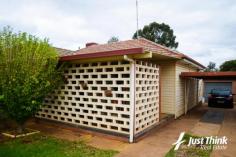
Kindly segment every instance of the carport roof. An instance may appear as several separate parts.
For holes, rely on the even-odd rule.
[[[182,72],[180,76],[184,78],[192,78],[207,79],[236,79],[236,72]]]

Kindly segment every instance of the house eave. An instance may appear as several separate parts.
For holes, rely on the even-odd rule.
[[[186,62],[191,64],[201,70],[206,68],[206,67],[193,59],[187,56],[183,56],[182,59]]]
[[[116,56],[130,55],[141,54],[145,53],[143,48],[133,48],[131,49],[116,50],[111,51],[107,51],[96,53],[79,54],[77,54],[65,56],[60,57],[60,61],[71,61],[83,59],[89,59],[100,58]]]

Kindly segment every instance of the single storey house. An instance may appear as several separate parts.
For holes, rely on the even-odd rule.
[[[83,128],[110,134],[126,137],[131,143],[137,137],[159,123],[162,114],[172,115],[177,118],[185,113],[190,109],[198,104],[201,89],[199,85],[199,80],[190,78],[184,79],[179,76],[182,72],[197,72],[205,67],[191,58],[183,54],[150,41],[143,38],[133,40],[123,41],[107,44],[88,43],[85,48],[76,51],[72,53],[67,53],[60,58],[60,62],[69,62],[68,67],[64,70],[65,79],[65,83],[51,94],[46,97],[44,105],[36,117],[71,124]]]

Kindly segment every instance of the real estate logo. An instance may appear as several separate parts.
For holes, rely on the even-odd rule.
[[[227,148],[228,140],[229,139],[225,136],[220,137],[214,136],[208,136],[204,137],[189,137],[188,142],[188,143],[184,144],[188,147],[199,145],[201,149],[218,149],[222,150]],[[177,141],[171,145],[175,145],[174,149],[175,151],[178,150],[181,145],[182,144],[186,142],[184,139],[185,132],[181,132]]]
[[[183,140],[185,133],[186,132],[181,132],[177,141],[171,145],[175,145],[175,146],[174,150],[178,150],[181,144],[185,142],[185,140]]]

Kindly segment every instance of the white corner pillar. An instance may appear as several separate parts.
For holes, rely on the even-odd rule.
[[[136,71],[135,61],[131,61],[133,62],[129,62],[131,63],[130,74],[130,129],[129,129],[130,131],[129,142],[132,143],[134,142],[134,137],[135,121],[135,95],[136,97],[135,92],[136,91],[135,87],[136,81],[135,83],[136,74],[135,70]]]

